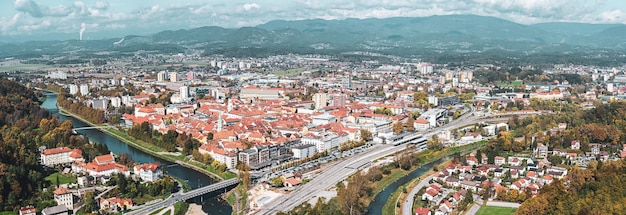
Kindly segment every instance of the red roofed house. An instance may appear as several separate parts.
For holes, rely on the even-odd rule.
[[[426,208],[416,208],[415,211],[415,215],[431,215],[431,213],[430,209]]]
[[[301,184],[301,180],[299,180],[294,178],[290,178],[286,180],[285,180],[284,184],[286,184],[283,186],[288,187],[293,187],[298,185]]]
[[[425,130],[429,129],[430,125],[428,121],[423,118],[419,117],[421,118],[417,118],[414,122],[414,126],[416,130]]]
[[[34,206],[30,205],[29,206],[23,207],[21,207],[19,211],[19,215],[36,215],[37,213],[36,207],[35,209]]]
[[[44,150],[41,154],[41,162],[43,165],[52,167],[53,166],[65,164],[69,164],[75,161],[83,161],[82,151],[78,149],[73,149],[65,147],[58,147],[60,148],[55,148]]]
[[[72,192],[68,189],[63,187],[60,187],[53,191],[55,201],[56,201],[58,205],[62,205],[66,207],[69,211],[74,209],[74,196]]]
[[[104,155],[101,155],[96,157],[93,161],[99,165],[101,165],[109,163],[115,162],[115,159],[112,154],[108,154]]]
[[[121,210],[128,209],[133,206],[133,204],[132,199],[122,199],[115,197],[113,198],[106,199],[102,198],[100,200],[100,209],[103,210],[107,210],[111,209],[116,210]]]
[[[422,195],[422,200],[424,200],[429,199],[427,200],[431,201],[440,193],[436,190],[434,189],[430,189]]]
[[[127,176],[131,175],[130,174],[130,170],[127,166],[116,163],[114,158],[112,154],[107,154],[105,155],[97,156],[93,161],[86,164],[79,162],[73,165],[72,168],[73,170],[78,172],[83,171],[87,173],[92,176],[110,176],[117,173],[122,173]]]
[[[160,180],[163,176],[163,172],[161,168],[159,168],[159,164],[155,162],[155,163],[142,164],[134,166],[134,173],[140,176],[140,178],[144,181],[148,181],[152,182],[158,180]]]
[[[214,160],[219,162],[225,164],[228,169],[232,169],[236,168],[237,163],[238,159],[237,154],[234,152],[225,150],[221,148],[219,148],[213,144],[204,144],[199,147],[199,152],[203,154],[209,154]]]

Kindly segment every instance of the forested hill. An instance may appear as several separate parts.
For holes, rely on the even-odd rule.
[[[20,123],[19,120],[28,117],[32,119],[31,117],[37,115],[41,110],[36,94],[19,83],[2,78],[0,78],[0,126],[9,125]],[[39,121],[42,117],[47,117],[46,115],[42,115],[45,111],[38,114],[39,119],[34,121]]]
[[[516,214],[526,215],[549,214],[626,214],[626,161],[620,160],[618,161],[611,161],[604,163],[600,162],[598,163],[592,162],[587,169],[580,169],[576,168],[570,171],[567,184],[559,181],[544,187],[538,196],[528,200],[521,205]]]
[[[44,146],[48,148],[65,146],[82,149],[84,157],[92,157],[106,150],[98,150],[96,145],[86,144],[88,140],[71,134],[72,125],[70,120],[62,123],[57,117],[51,117],[47,110],[41,108],[36,93],[17,82],[0,78],[0,211],[17,211],[20,206],[33,205],[40,210],[47,207],[56,205],[51,192],[55,188],[50,186],[50,182],[44,180],[45,176],[52,171],[45,171],[38,163],[39,147]],[[47,193],[42,191],[45,187],[49,188]]]

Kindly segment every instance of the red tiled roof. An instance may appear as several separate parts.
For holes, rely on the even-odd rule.
[[[70,154],[70,157],[73,158],[77,159],[82,158],[82,151],[78,149],[74,149]]]
[[[67,189],[69,188],[62,187],[60,187],[58,188],[52,192],[56,195],[61,195],[71,193],[71,190]]]
[[[66,153],[71,151],[72,149],[65,147],[58,147],[60,148],[55,148],[44,150],[43,153],[45,155],[49,155],[62,153]]]
[[[94,161],[100,164],[108,163],[113,162],[115,161],[114,156],[113,158],[112,154],[105,154],[107,155],[103,155],[97,156],[94,160]]]
[[[159,164],[155,162],[154,163],[150,163],[137,165],[134,167],[139,170],[141,169],[148,170],[153,172],[157,170],[159,168]]]

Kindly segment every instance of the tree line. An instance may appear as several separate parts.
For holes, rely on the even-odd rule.
[[[524,202],[515,213],[520,215],[543,214],[626,214],[626,160],[616,160],[618,161],[599,162],[589,165],[587,169],[574,168],[568,173],[567,182],[558,180],[549,185],[544,186],[540,191],[539,195]]]
[[[103,151],[109,151],[104,147],[90,144],[87,138],[71,135],[71,121],[62,122],[57,118],[52,116],[47,110],[41,108],[37,97],[42,96],[14,81],[0,78],[0,153],[0,191],[0,210],[16,211],[20,206],[33,205],[40,210],[46,207],[57,205],[53,200],[51,191],[42,193],[42,189],[52,185],[43,178],[52,171],[43,168],[38,162],[39,147],[44,146],[48,148],[63,146],[82,149],[85,157],[95,156]]]

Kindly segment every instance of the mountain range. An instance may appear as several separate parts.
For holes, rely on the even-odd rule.
[[[165,53],[179,53],[189,49],[204,50],[210,53],[233,52],[240,50],[258,50],[269,54],[290,53],[331,53],[352,51],[381,53],[414,56],[424,52],[477,53],[500,51],[529,54],[538,53],[568,53],[592,50],[605,50],[613,52],[626,52],[626,24],[547,23],[524,25],[493,17],[470,15],[447,15],[443,16],[386,18],[382,19],[361,19],[327,20],[318,19],[291,21],[277,20],[253,27],[227,28],[210,26],[184,30],[170,30],[144,36],[130,35],[123,38],[116,38],[97,40],[68,40],[34,41],[19,43],[0,43],[0,57],[51,55],[66,55],[70,53],[92,54],[106,51],[110,53],[126,53],[141,50]]]

